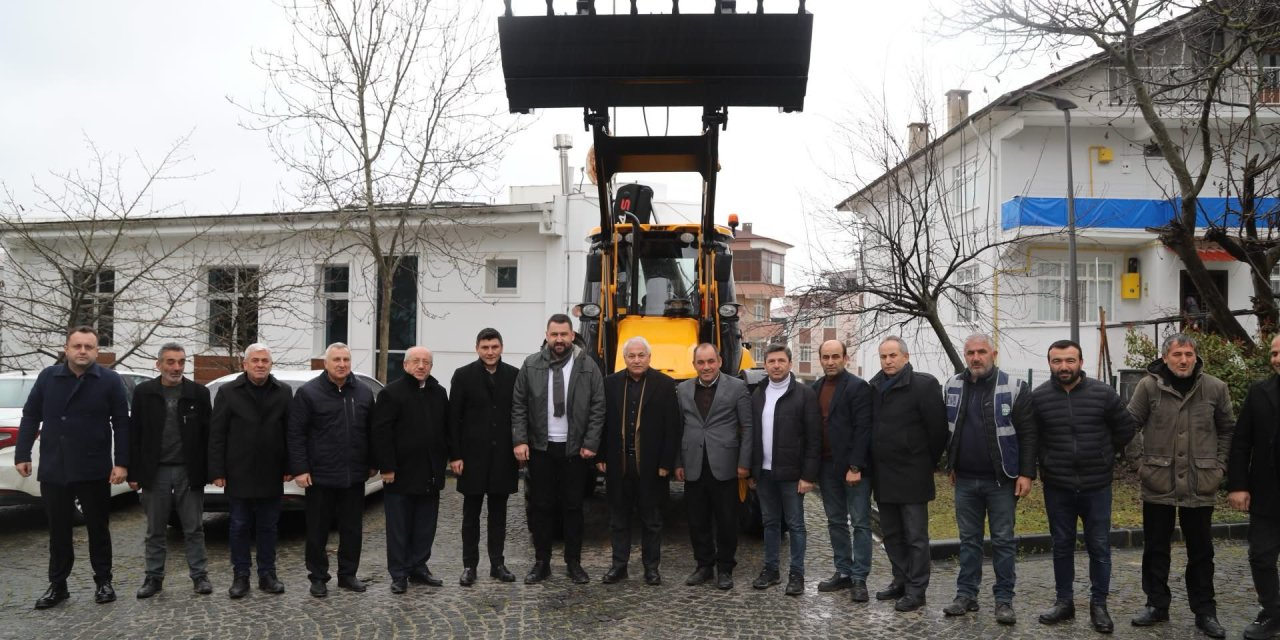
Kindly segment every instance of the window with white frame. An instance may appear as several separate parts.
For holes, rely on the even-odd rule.
[[[761,300],[756,300],[753,305],[754,309],[754,318],[759,321],[764,321],[768,319],[767,317],[765,303]]]
[[[808,362],[812,361],[812,347],[808,345],[799,346],[798,362]]]
[[[208,316],[207,321],[209,343],[211,347],[237,353],[258,340],[259,270],[255,267],[230,267],[226,268],[208,268],[207,275]]]
[[[485,291],[489,294],[513,294],[518,293],[519,270],[518,260],[514,259],[494,258],[486,261],[486,272]]]
[[[974,206],[975,196],[974,192],[975,186],[975,179],[973,173],[973,162],[963,162],[951,168],[950,199],[948,203],[951,215],[958,215],[967,211]]]
[[[763,367],[763,365],[765,354],[765,344],[755,344],[752,349],[752,356],[757,366]]]
[[[323,323],[323,347],[337,342],[347,343],[349,327],[350,272],[349,265],[321,265],[320,269],[320,283],[318,297],[320,303],[319,316]]]
[[[1273,269],[1271,273],[1270,280],[1271,288],[1274,295],[1280,296],[1280,264],[1277,264]]]
[[[832,329],[837,327],[837,317],[833,315],[829,315],[825,317],[824,316],[822,324],[823,328]]]
[[[72,272],[72,288],[74,295],[72,318],[75,325],[83,325],[92,327],[98,332],[99,347],[112,347],[113,337],[115,286],[115,274],[113,270],[105,269],[100,270],[78,269]]]
[[[954,275],[955,289],[953,300],[956,310],[956,322],[964,324],[976,324],[978,319],[977,308],[977,284],[979,277],[977,265],[972,265],[957,269]]]
[[[1080,317],[1081,322],[1097,322],[1099,306],[1105,311],[1108,318],[1112,317],[1115,284],[1114,265],[1109,262],[1084,260],[1077,264]],[[1035,268],[1036,320],[1043,322],[1068,322],[1067,295],[1069,288],[1068,268],[1066,262],[1039,262]]]

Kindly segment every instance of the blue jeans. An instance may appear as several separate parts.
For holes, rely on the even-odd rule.
[[[257,554],[258,575],[262,576],[276,572],[276,554],[278,534],[278,526],[281,510],[281,496],[262,498],[228,498],[230,509],[229,540],[230,554],[234,575],[249,575],[251,566],[250,549],[251,538],[256,542]]]
[[[991,534],[993,570],[996,578],[993,589],[995,602],[1011,603],[1014,596],[1016,543],[1014,536],[1016,499],[1014,495],[1014,479],[1005,478],[1001,480],[957,477],[954,489],[955,512],[960,541],[957,595],[976,598],[982,578],[984,520],[988,521]]]
[[[788,527],[790,543],[790,571],[803,577],[806,546],[806,532],[803,511],[803,496],[797,492],[798,481],[775,481],[771,470],[763,470],[756,483],[756,488],[759,499],[764,530],[764,560],[765,568],[777,570],[779,566],[779,553],[781,534],[781,522],[784,517]]]
[[[870,572],[872,540],[870,525],[870,486],[869,475],[864,473],[858,485],[850,486],[845,483],[846,466],[824,460],[819,480],[836,573],[860,581],[865,581]],[[850,536],[850,522],[851,518],[853,532]]]
[[[1078,492],[1073,490],[1056,488],[1046,484],[1043,489],[1052,543],[1052,551],[1057,601],[1072,601],[1074,593],[1074,558],[1077,520],[1083,521],[1084,542],[1089,555],[1090,603],[1105,603],[1108,595],[1111,569],[1111,559],[1109,538],[1112,502],[1112,489],[1110,485],[1100,489]]]

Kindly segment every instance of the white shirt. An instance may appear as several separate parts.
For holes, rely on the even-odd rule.
[[[763,445],[762,468],[768,470],[772,470],[772,457],[775,404],[789,387],[791,380],[789,376],[781,382],[775,382],[770,379],[765,391],[765,400],[762,413],[762,441]]]
[[[554,394],[555,372],[549,367],[547,373],[547,416],[548,438],[549,442],[563,443],[567,441],[569,430],[568,398],[570,385],[570,380],[573,364],[573,354],[571,353],[568,360],[562,369],[565,394],[565,414],[558,418],[554,416],[555,410]]]

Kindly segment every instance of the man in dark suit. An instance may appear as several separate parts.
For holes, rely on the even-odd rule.
[[[229,542],[233,579],[228,595],[234,600],[248,594],[251,563],[250,548],[251,538],[256,544],[260,591],[275,594],[284,593],[285,587],[277,576],[275,563],[283,490],[282,483],[293,479],[287,472],[286,435],[289,404],[293,394],[292,388],[271,376],[272,357],[267,345],[256,343],[247,347],[243,360],[244,374],[220,388],[215,399],[210,432],[209,474],[214,485],[223,488],[230,508]]]
[[[819,583],[818,591],[827,592],[850,588],[853,602],[866,602],[869,598],[866,582],[871,567],[870,484],[868,471],[871,424],[871,390],[866,382],[846,369],[848,359],[846,345],[839,340],[829,340],[820,345],[819,358],[825,375],[813,383],[812,388],[818,395],[820,412],[823,417],[823,449],[819,482],[833,553],[835,572],[830,579]]]
[[[869,381],[873,391],[873,426],[871,440],[871,464],[874,492],[879,508],[886,552],[892,567],[893,581],[887,588],[876,593],[877,600],[895,600],[895,610],[904,612],[917,610],[924,605],[931,569],[928,527],[928,503],[935,498],[934,472],[948,441],[946,412],[940,384],[934,376],[912,370],[906,343],[896,335],[884,338],[879,347],[881,371]]]
[[[1280,443],[1277,437],[1276,417],[1280,414],[1280,335],[1272,340],[1270,348],[1270,365],[1276,374],[1254,384],[1243,402],[1235,428],[1228,461],[1228,498],[1232,507],[1249,513],[1248,556],[1253,580],[1261,610],[1254,622],[1244,629],[1243,637],[1252,640],[1280,637],[1280,573],[1277,569],[1277,560],[1280,556]]]
[[[127,477],[129,461],[129,412],[125,385],[118,374],[97,364],[98,336],[93,327],[79,326],[69,331],[64,348],[65,362],[45,368],[38,377],[23,408],[14,458],[16,471],[24,478],[32,474],[32,450],[39,435],[41,464],[37,474],[48,520],[49,535],[48,590],[35,602],[35,609],[48,609],[69,598],[67,583],[74,561],[72,530],[76,500],[82,507],[89,540],[89,554],[96,587],[94,601],[102,605],[117,599],[112,584],[112,547],[109,523],[110,484],[121,484]]]
[[[407,349],[403,365],[405,374],[379,392],[371,420],[371,440],[374,465],[381,470],[384,487],[388,571],[392,578],[390,589],[393,594],[405,594],[409,579],[432,586],[442,586],[442,581],[431,573],[427,565],[437,528],[440,492],[444,488],[448,453],[448,401],[446,392],[430,374],[433,364],[433,353],[421,345]]]
[[[659,567],[661,556],[662,506],[668,493],[668,485],[680,443],[681,419],[673,380],[665,374],[650,367],[651,347],[644,337],[633,337],[624,344],[623,353],[626,369],[605,377],[606,418],[601,443],[602,461],[597,464],[599,471],[606,474],[612,545],[612,563],[602,580],[608,585],[626,578],[631,546],[632,511],[637,509],[642,528],[642,559],[646,584],[657,585],[661,583]]]
[[[463,494],[462,551],[464,568],[459,583],[463,586],[474,585],[479,557],[480,514],[487,495],[488,508],[487,527],[487,549],[490,566],[490,576],[504,582],[514,582],[516,577],[505,566],[504,553],[508,497],[518,490],[518,466],[512,450],[511,401],[518,369],[502,361],[503,343],[501,334],[493,328],[485,328],[478,334],[476,344],[477,360],[456,370],[450,384],[450,451],[454,458],[449,465],[457,478],[457,491]]]
[[[752,426],[751,403],[745,381],[720,373],[722,361],[718,350],[713,344],[703,343],[694,348],[693,363],[698,377],[677,384],[677,394],[683,419],[683,432],[676,464],[676,480],[684,481],[690,535],[697,567],[685,582],[691,586],[708,582],[714,575],[718,589],[732,589],[738,533],[738,480],[748,478],[752,457]]]
[[[203,493],[206,482],[210,419],[212,411],[208,388],[184,377],[186,351],[180,344],[169,342],[161,347],[156,364],[160,376],[137,385],[133,398],[131,423],[129,487],[142,490],[140,496],[146,514],[145,559],[145,579],[135,596],[140,599],[150,598],[161,590],[165,573],[167,527],[171,513],[177,513],[183,532],[187,563],[195,592],[204,595],[212,593],[212,585],[208,579],[203,527]]]

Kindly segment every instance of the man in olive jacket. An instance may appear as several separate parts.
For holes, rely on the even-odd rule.
[[[511,405],[518,369],[502,361],[503,343],[501,334],[493,328],[485,328],[478,334],[476,344],[477,360],[456,370],[450,384],[450,437],[451,469],[457,477],[457,491],[463,494],[462,547],[463,572],[459,582],[462,586],[474,585],[479,556],[480,513],[487,498],[487,548],[491,577],[504,582],[514,582],[515,576],[506,568],[504,554],[508,497],[518,490],[518,464],[513,453],[511,421]]]
[[[437,528],[440,494],[445,485],[448,451],[448,401],[446,392],[430,374],[433,364],[433,353],[420,345],[407,349],[403,365],[405,374],[380,391],[374,406],[371,428],[371,438],[374,466],[381,470],[384,488],[388,570],[392,578],[390,589],[395,594],[405,593],[409,579],[432,586],[442,586],[442,581],[431,573],[427,565]]]
[[[550,561],[556,505],[560,505],[564,535],[564,553],[568,575],[575,583],[584,584],[590,581],[581,564],[584,486],[600,444],[605,415],[605,402],[602,373],[594,360],[585,352],[575,347],[571,320],[566,314],[555,314],[549,319],[546,329],[546,346],[526,359],[517,376],[512,403],[513,451],[517,460],[528,464],[528,486],[533,511],[531,524],[536,555],[534,565],[524,579],[527,584],[539,583],[550,576]]]
[[[145,579],[135,596],[140,599],[150,598],[161,590],[165,572],[168,525],[171,513],[177,513],[183,533],[187,564],[195,592],[203,595],[213,593],[208,577],[203,525],[204,488],[206,483],[210,420],[212,411],[208,388],[184,377],[186,350],[179,344],[170,342],[161,347],[156,363],[160,376],[137,385],[133,398],[131,424],[129,482],[131,488],[142,490],[140,496],[146,515],[147,524],[144,545]]]
[[[1277,418],[1280,414],[1280,336],[1276,336],[1270,344],[1270,365],[1275,374],[1257,382],[1251,387],[1242,405],[1231,444],[1228,468],[1228,498],[1232,507],[1249,513],[1248,554],[1250,568],[1261,611],[1253,623],[1244,628],[1244,638],[1258,640],[1280,636],[1280,573],[1277,569],[1277,560],[1280,556],[1280,441],[1277,437]]]
[[[233,579],[228,595],[234,600],[248,594],[251,563],[250,548],[252,539],[256,544],[259,589],[268,593],[283,593],[285,589],[276,573],[276,552],[284,482],[292,480],[287,471],[286,436],[289,403],[293,395],[292,388],[271,376],[272,356],[267,345],[255,343],[245,349],[243,374],[219,388],[215,399],[210,430],[209,476],[215,486],[223,488],[230,509],[229,542]]]
[[[901,338],[890,335],[879,346],[881,369],[869,382],[873,398],[873,420],[871,454],[872,487],[879,507],[885,547],[892,569],[893,581],[887,588],[876,593],[877,600],[895,600],[896,611],[915,611],[924,605],[931,569],[928,527],[928,503],[936,497],[933,475],[948,440],[947,420],[941,387],[937,379],[927,373],[915,372],[910,364],[907,346]]]
[[[1169,620],[1171,594],[1168,586],[1172,533],[1176,516],[1180,522],[1189,558],[1185,573],[1187,594],[1197,627],[1210,637],[1225,638],[1225,631],[1217,620],[1214,583],[1214,553],[1211,530],[1213,511],[1217,492],[1225,473],[1234,420],[1229,389],[1223,381],[1203,372],[1194,337],[1174,333],[1162,343],[1162,357],[1149,365],[1148,374],[1136,386],[1128,407],[1142,435],[1139,476],[1143,503],[1144,548],[1142,563],[1142,586],[1147,598],[1143,611],[1131,621],[1134,626],[1148,626]]]

